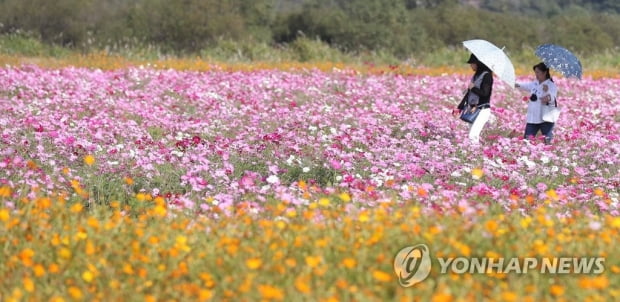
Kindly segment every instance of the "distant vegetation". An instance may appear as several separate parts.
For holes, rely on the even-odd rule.
[[[544,43],[558,43],[584,56],[607,55],[619,50],[620,44],[620,3],[616,0],[598,1],[570,0],[558,2],[550,0],[390,0],[189,0],[179,1],[157,0],[0,0],[0,53],[8,54],[63,56],[67,49],[86,53],[102,51],[119,54],[138,54],[148,56],[195,56],[231,60],[306,60],[320,59],[343,60],[344,56],[370,57],[383,61],[400,61],[424,57],[429,54],[460,47],[460,41],[476,38],[486,39],[517,53]]]

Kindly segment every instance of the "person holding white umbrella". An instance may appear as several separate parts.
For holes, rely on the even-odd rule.
[[[468,137],[471,143],[479,144],[480,134],[484,127],[491,117],[490,103],[493,85],[493,72],[472,53],[468,61],[467,61],[474,72],[472,79],[467,88],[467,91],[461,103],[457,107],[458,111],[463,111],[468,106],[477,108],[479,111],[477,116],[470,126]]]
[[[458,109],[463,113],[473,112],[476,116],[473,120],[462,114],[461,119],[471,123],[468,138],[473,143],[478,143],[480,139],[480,133],[491,117],[491,97],[493,85],[493,75],[495,75],[510,87],[514,87],[515,83],[515,76],[513,64],[503,50],[492,43],[488,41],[480,39],[463,41],[463,45],[471,52],[471,56],[467,62],[474,72],[471,83],[468,85],[468,89],[466,94]],[[477,110],[463,110],[473,106],[474,104]]]

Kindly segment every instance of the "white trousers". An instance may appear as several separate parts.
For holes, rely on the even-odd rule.
[[[491,111],[490,108],[485,108],[483,109],[479,109],[481,110],[476,119],[470,126],[469,133],[468,137],[469,137],[470,142],[478,144],[480,139],[480,134],[483,128],[487,122],[488,122],[491,115]]]

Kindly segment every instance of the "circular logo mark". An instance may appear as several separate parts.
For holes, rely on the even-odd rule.
[[[409,287],[421,282],[427,278],[430,273],[431,265],[430,253],[427,245],[423,244],[418,244],[418,245],[406,247],[400,250],[395,257],[394,262],[394,270],[399,279],[400,286]]]

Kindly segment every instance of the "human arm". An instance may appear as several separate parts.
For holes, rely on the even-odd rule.
[[[530,92],[534,87],[535,83],[536,82],[528,82],[524,83],[517,83],[515,84],[515,88],[517,88],[521,90]]]
[[[541,100],[543,104],[547,105],[553,102],[557,97],[557,86],[551,81],[547,81],[542,85],[543,93]]]

